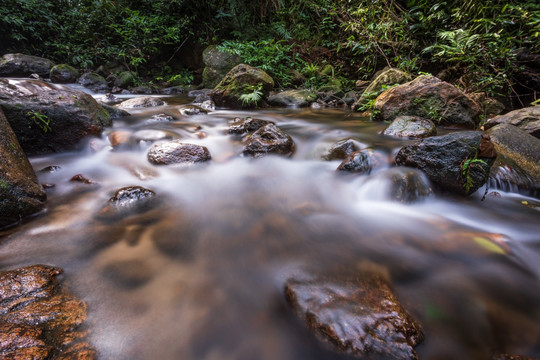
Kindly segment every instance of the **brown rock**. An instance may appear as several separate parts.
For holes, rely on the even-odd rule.
[[[295,150],[295,144],[291,137],[273,124],[269,124],[262,127],[251,135],[244,143],[243,154],[247,156],[251,156],[257,158],[269,154],[276,154],[288,156],[292,156]]]
[[[490,119],[484,124],[484,128],[487,130],[497,125],[502,124],[512,125],[517,127],[535,137],[540,139],[540,105],[529,107],[513,111],[506,114],[497,116]]]
[[[207,148],[203,146],[193,144],[183,143],[177,140],[167,142],[159,143],[152,146],[147,153],[147,157],[150,162],[157,165],[186,164],[190,164],[204,162],[211,160],[211,156]]]

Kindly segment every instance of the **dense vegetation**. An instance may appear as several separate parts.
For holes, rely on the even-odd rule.
[[[4,0],[0,5],[0,24],[4,30],[0,35],[0,42],[4,47],[3,52],[20,52],[47,57],[84,68],[93,68],[112,60],[117,61],[142,76],[191,80],[190,69],[178,68],[187,47],[201,49],[205,44],[220,44],[222,49],[237,53],[249,64],[265,67],[283,87],[291,84],[290,68],[305,74],[309,86],[318,86],[328,75],[328,64],[332,65],[330,76],[345,79],[367,79],[376,71],[388,65],[415,73],[422,71],[436,73],[445,69],[453,81],[469,91],[485,91],[491,95],[499,94],[512,95],[516,84],[522,87],[521,93],[533,92],[522,78],[524,72],[529,71],[529,76],[540,78],[536,72],[527,70],[520,56],[540,53],[540,5],[537,1],[465,0],[430,1],[426,0],[277,0],[264,1],[217,0]]]

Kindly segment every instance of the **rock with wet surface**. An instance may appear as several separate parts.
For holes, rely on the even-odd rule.
[[[303,107],[310,106],[310,104],[317,100],[317,95],[311,91],[305,90],[300,90],[294,89],[292,90],[288,90],[277,93],[268,97],[268,101],[269,105],[278,106]]]
[[[50,80],[54,83],[75,83],[79,77],[79,71],[73,67],[69,65],[65,64],[54,65],[50,71],[50,76],[49,74]]]
[[[0,76],[5,77],[25,77],[32,74],[36,74],[42,77],[48,77],[51,69],[54,65],[54,62],[48,59],[34,56],[17,53],[12,54],[5,54],[0,61]]]
[[[100,75],[96,73],[89,72],[84,74],[78,79],[78,83],[94,92],[99,93],[105,93],[109,91],[109,87],[105,78]]]
[[[385,281],[375,275],[367,278],[348,281],[336,281],[323,279],[309,280],[289,280],[285,286],[285,293],[287,301],[306,324],[320,339],[331,343],[340,351],[362,358],[401,359],[417,359],[417,355],[414,349],[423,339],[423,331],[421,327],[402,306]]]
[[[165,104],[163,100],[157,97],[147,96],[138,97],[123,101],[123,102],[118,105],[121,108],[127,109],[142,108],[161,106]]]
[[[295,150],[295,145],[293,139],[274,124],[267,124],[256,131],[244,141],[243,151],[242,151],[245,156],[250,156],[256,158],[270,154],[274,154],[288,156],[292,156]]]
[[[42,265],[33,265],[9,271],[0,272],[0,355],[1,359],[22,360],[32,359],[36,360],[57,359],[71,360],[82,359],[92,360],[96,358],[96,351],[83,341],[84,333],[77,330],[86,319],[86,304],[77,299],[63,288],[57,278],[63,273],[60,268]]]
[[[484,125],[484,129],[489,129],[497,125],[502,124],[512,125],[517,127],[535,137],[540,139],[540,105],[534,106],[516,110],[508,113],[491,118]]]
[[[204,114],[208,113],[208,110],[203,108],[200,106],[193,104],[189,104],[187,105],[181,105],[178,109],[178,110],[182,115],[187,116],[202,114]]]
[[[99,218],[105,220],[116,220],[131,215],[144,212],[152,208],[156,205],[156,193],[149,189],[139,186],[129,186],[117,190],[113,196],[109,200],[107,204],[101,210],[98,215]]]
[[[0,109],[0,155],[0,228],[16,223],[21,219],[41,211],[45,206],[46,195],[35,174],[33,169],[9,124],[1,108]]]
[[[363,174],[369,174],[372,169],[370,154],[368,150],[364,149],[359,151],[354,152],[348,155],[338,167],[337,170],[339,171],[356,173]]]
[[[398,69],[392,68],[388,68],[379,74],[375,74],[374,78],[365,89],[359,98],[352,107],[355,110],[360,108],[368,102],[368,98],[373,94],[379,94],[385,86],[390,86],[404,83],[412,80],[411,75],[402,71]]]
[[[202,55],[205,66],[203,73],[203,86],[210,88],[214,88],[233,67],[241,63],[241,59],[237,54],[233,54],[219,50],[216,45],[210,45],[204,50]]]
[[[496,159],[496,153],[488,135],[478,131],[462,131],[440,136],[431,137],[401,148],[396,157],[396,164],[421,169],[432,182],[442,189],[462,195],[470,195],[480,188],[487,182],[491,167]]]
[[[243,118],[245,119],[235,118],[229,126],[228,133],[231,134],[235,134],[240,135],[256,131],[260,128],[266,125],[271,124],[275,124],[274,122],[266,120],[258,119],[254,119],[250,117]]]
[[[413,115],[429,119],[438,125],[450,126],[473,129],[477,127],[478,122],[479,109],[475,102],[460,90],[454,86],[435,77],[431,76],[421,75],[413,81],[394,87],[385,91],[378,96],[374,105],[375,119],[389,122],[402,115]]]
[[[342,160],[346,158],[349,154],[367,147],[368,146],[357,140],[350,138],[340,140],[334,144],[323,154],[321,158],[328,161],[335,160]]]
[[[185,143],[179,140],[174,140],[167,142],[159,143],[152,146],[147,153],[147,157],[150,163],[157,165],[186,164],[190,164],[211,161],[211,156],[207,148],[203,146],[193,144]]]
[[[82,139],[92,136],[100,136],[105,126],[112,126],[111,117],[103,107],[97,103],[93,97],[86,93],[65,88],[60,89],[40,81],[26,80],[15,82],[5,79],[0,79],[0,106],[4,111],[5,115],[25,152],[29,155],[35,155],[76,149]]]
[[[423,138],[436,135],[437,133],[436,125],[431,120],[415,116],[400,116],[395,119],[392,122],[388,127],[383,130],[382,134],[388,136],[412,138]]]

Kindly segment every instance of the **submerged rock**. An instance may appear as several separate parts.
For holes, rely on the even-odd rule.
[[[25,77],[32,74],[36,74],[42,77],[48,77],[51,69],[55,64],[49,59],[17,53],[14,54],[5,54],[0,61],[0,76],[7,77]]]
[[[364,174],[368,174],[371,172],[372,168],[370,155],[368,150],[363,150],[357,151],[348,155],[338,167],[337,170],[340,171],[357,173]]]
[[[360,150],[368,146],[356,140],[351,138],[350,138],[340,140],[334,144],[322,155],[322,159],[327,161],[336,160],[340,160],[345,159],[348,155],[352,153]]]
[[[491,118],[484,124],[484,128],[487,130],[497,125],[502,124],[512,125],[517,127],[535,137],[540,139],[540,105],[529,107],[517,110]]]
[[[322,340],[330,342],[340,351],[363,358],[373,356],[386,359],[417,359],[417,355],[414,349],[424,338],[421,326],[407,312],[402,306],[388,285],[380,277],[372,276],[364,279],[345,282],[330,281],[325,279],[308,281],[290,280],[285,284],[285,294],[288,302],[310,329]]]
[[[35,174],[32,167],[20,145],[6,118],[1,108],[0,110],[0,156],[0,228],[17,222],[21,219],[41,211],[45,206],[46,195]]]
[[[174,140],[167,142],[159,143],[152,146],[147,153],[147,157],[150,162],[157,165],[186,164],[190,164],[204,162],[211,160],[211,156],[207,148],[203,146],[192,144],[184,143],[179,140]]]
[[[417,138],[423,138],[436,135],[437,131],[435,124],[430,120],[415,116],[400,116],[395,119],[392,122],[388,127],[383,130],[382,134],[385,135],[398,137]]]
[[[391,121],[402,115],[413,115],[432,120],[435,124],[474,129],[478,123],[479,108],[468,96],[451,84],[444,82],[433,76],[423,75],[410,82],[389,89],[378,96],[374,105],[375,120]]]
[[[273,124],[267,124],[256,131],[244,142],[243,153],[246,156],[250,156],[256,158],[271,154],[275,154],[288,156],[292,156],[295,150],[295,145],[293,139],[279,128]]]
[[[496,155],[491,142],[489,136],[477,131],[454,132],[447,135],[431,137],[401,148],[396,157],[396,164],[417,168],[423,171],[433,183],[442,189],[463,195],[472,194],[487,182],[491,167],[495,161]]]
[[[125,108],[129,109],[136,108],[142,108],[160,106],[166,104],[163,100],[157,97],[145,96],[141,97],[138,97],[123,101],[123,102],[118,105],[121,108]]]
[[[254,119],[250,117],[243,118],[245,119],[235,118],[234,120],[230,125],[228,131],[229,134],[235,134],[240,135],[256,131],[260,128],[266,125],[271,124],[275,124],[274,122],[266,120],[258,119]]]
[[[181,105],[178,109],[178,110],[182,115],[187,116],[202,114],[204,114],[208,113],[208,110],[203,108],[200,106],[194,104],[190,104],[188,105]]]
[[[135,214],[144,212],[154,207],[156,203],[156,193],[153,191],[140,186],[129,186],[117,190],[113,196],[109,200],[106,206],[99,212],[98,217],[104,220],[114,220]]]
[[[0,272],[0,358],[5,359],[21,360],[32,359],[36,360],[57,359],[85,359],[92,360],[96,358],[96,352],[87,344],[83,342],[84,334],[76,329],[86,320],[86,304],[76,298],[61,287],[57,277],[63,272],[60,268],[42,265],[33,265],[9,271]]]
[[[107,112],[93,97],[86,93],[65,88],[59,89],[45,83],[31,80],[19,81],[13,83],[6,79],[0,79],[0,106],[3,110],[24,151],[29,155],[33,155],[72,150],[78,145],[83,138],[90,136],[100,136],[104,127],[112,125],[111,117]]]
[[[219,84],[215,88],[210,95],[212,99],[218,107],[225,107],[237,109],[248,107],[254,107],[259,105],[268,95],[270,91],[274,86],[274,81],[267,73],[260,69],[244,64],[240,64],[231,69]],[[246,103],[241,99],[241,95],[254,93],[256,91],[260,91],[260,95],[256,101]]]

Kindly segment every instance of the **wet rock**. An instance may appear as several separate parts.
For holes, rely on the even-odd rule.
[[[183,94],[186,92],[186,88],[183,86],[175,86],[171,87],[165,88],[160,91],[161,94],[166,95],[174,95]]]
[[[103,271],[104,277],[111,280],[116,284],[124,288],[131,289],[137,288],[143,285],[153,278],[153,274],[150,268],[141,260],[123,260],[125,261],[120,261],[107,265]]]
[[[100,136],[104,127],[112,125],[111,118],[102,106],[97,103],[93,97],[83,92],[66,89],[58,89],[46,83],[29,80],[13,83],[6,79],[0,79],[0,106],[3,110],[24,151],[29,155],[35,155],[76,149],[83,138],[90,136]]]
[[[48,166],[43,168],[39,170],[39,172],[44,173],[53,173],[58,171],[62,169],[61,168],[60,166],[52,165],[53,166]]]
[[[385,91],[378,96],[374,104],[375,120],[391,121],[402,115],[413,115],[432,120],[435,124],[474,129],[478,123],[479,108],[468,96],[452,85],[432,76],[423,75],[412,81],[392,88]]]
[[[351,107],[356,110],[360,108],[367,103],[369,98],[372,94],[376,94],[380,93],[385,86],[390,86],[405,83],[412,80],[411,75],[404,72],[400,70],[394,68],[390,68],[385,70],[376,76],[369,84],[365,89],[356,103]]]
[[[370,156],[369,151],[365,149],[365,150],[356,151],[348,155],[338,167],[337,169],[338,171],[349,172],[364,174],[369,174],[372,169]]]
[[[393,167],[379,172],[367,178],[359,190],[360,193],[365,194],[363,197],[376,200],[395,201],[406,203],[418,202],[426,199],[434,193],[430,182],[424,173],[416,169],[401,167]]]
[[[307,281],[297,280],[289,280],[285,286],[285,293],[287,301],[313,332],[322,340],[330,342],[340,351],[363,358],[406,359],[417,359],[417,355],[414,349],[423,339],[423,332],[421,327],[407,312],[399,302],[388,285],[381,278],[374,276],[368,278],[346,282],[329,281],[324,279]]]
[[[132,72],[128,71],[124,71],[124,72],[119,73],[114,82],[115,86],[116,86],[120,88],[126,88],[135,84],[136,79],[134,74]],[[150,94],[152,93],[151,91]]]
[[[117,108],[113,106],[100,102],[100,104],[107,112],[112,120],[119,119],[123,117],[126,117],[131,115],[130,113],[122,109]]]
[[[398,137],[417,138],[423,138],[436,135],[437,131],[435,124],[430,120],[414,116],[399,116],[386,128],[383,130],[382,134],[385,135]]]
[[[48,59],[17,53],[13,54],[5,54],[0,61],[0,76],[5,77],[25,77],[35,73],[42,77],[48,77],[51,69],[55,63]]]
[[[121,218],[148,211],[156,205],[157,201],[155,192],[140,186],[129,186],[117,190],[114,195],[110,198],[108,202],[100,211],[98,215],[98,219],[109,221],[115,221]]]
[[[108,134],[108,138],[110,143],[112,147],[116,148],[122,145],[126,145],[130,139],[131,133],[130,131],[117,130],[112,132]]]
[[[287,156],[292,156],[295,150],[295,145],[293,139],[279,128],[273,124],[267,124],[256,131],[244,142],[243,153],[245,156],[249,156],[257,158],[270,154],[275,154]]]
[[[127,94],[132,93],[130,94],[150,95],[158,92],[155,88],[154,88],[146,86],[138,86],[130,89],[129,91],[124,89],[125,90],[117,91],[122,93],[123,94]],[[117,89],[121,89],[118,86]]]
[[[214,111],[216,106],[215,107],[215,103],[210,99],[208,99],[201,102],[194,101],[193,105],[199,106],[201,108],[209,112],[210,111]]]
[[[274,122],[266,120],[258,119],[254,119],[250,117],[243,118],[245,119],[235,118],[234,120],[230,125],[228,131],[229,134],[235,134],[240,135],[256,131],[260,128],[266,125],[271,124],[275,124]]]
[[[62,273],[61,269],[43,265],[33,265],[9,271],[0,272],[0,357],[4,359],[40,359],[84,359],[93,360],[96,356],[95,351],[87,344],[83,342],[84,333],[80,333],[77,329],[86,319],[86,304],[79,300],[62,288],[57,277]]]
[[[159,165],[182,164],[190,164],[204,162],[211,160],[211,156],[207,148],[203,146],[185,143],[183,143],[179,140],[173,140],[173,141],[156,144],[151,147],[148,152],[147,155],[148,160],[153,164]]]
[[[150,124],[154,123],[167,122],[174,121],[174,117],[169,115],[163,114],[158,114],[154,115],[149,119],[145,121],[145,123]]]
[[[490,136],[497,152],[502,157],[502,161],[512,164],[512,168],[510,174],[514,175],[519,184],[520,178],[523,180],[530,179],[533,184],[540,184],[540,140],[515,126],[506,124],[501,124],[489,129],[487,132]],[[512,177],[507,177],[512,183]]]
[[[341,160],[346,158],[350,154],[356,151],[358,151],[366,147],[366,145],[356,140],[351,138],[350,138],[340,140],[334,144],[323,154],[321,158],[328,161],[335,160]]]
[[[497,125],[502,124],[512,125],[517,127],[535,137],[540,139],[540,105],[529,107],[513,111],[506,114],[497,116],[490,119],[484,124],[484,129],[489,129]]]
[[[1,108],[0,110],[0,156],[0,228],[17,222],[21,219],[41,211],[45,206],[46,195],[35,174],[32,167],[19,143],[6,118]]]
[[[80,174],[76,174],[78,175],[74,175],[70,180],[70,182],[76,182],[89,185],[97,184],[96,182],[92,180],[87,178],[84,175]]]
[[[106,79],[99,74],[90,72],[84,74],[79,78],[77,82],[81,85],[87,88],[96,93],[105,93],[109,91],[109,88]]]
[[[274,81],[267,73],[260,69],[245,64],[241,64],[236,66],[231,70],[227,74],[219,84],[214,89],[211,94],[212,99],[218,107],[225,107],[239,109],[246,107],[254,107],[259,105],[268,95],[270,91],[274,86]],[[241,96],[244,94],[252,94],[255,90],[259,90],[261,94],[259,101],[247,104],[242,101]]]
[[[220,51],[215,45],[209,45],[203,52],[203,61],[205,65],[203,72],[203,86],[209,88],[214,88],[233,67],[241,63],[241,59],[238,55]]]
[[[463,195],[470,195],[486,183],[489,176],[490,169],[495,160],[491,151],[480,152],[481,143],[490,142],[484,133],[475,131],[454,132],[447,135],[431,137],[401,148],[396,157],[396,164],[417,168],[423,171],[433,183],[442,189]]]
[[[473,93],[468,95],[480,108],[481,113],[488,117],[492,117],[501,114],[505,109],[505,105],[496,99],[490,98],[484,93]]]
[[[75,83],[79,77],[79,71],[73,67],[69,65],[65,64],[60,64],[52,67],[50,71],[50,76],[49,74],[50,80],[54,83]]]
[[[145,96],[147,97],[138,97],[134,98],[124,101],[118,105],[121,108],[142,108],[160,106],[165,104],[165,102],[161,99],[157,97]]]
[[[134,143],[145,142],[154,142],[162,140],[167,140],[172,139],[173,136],[169,133],[159,130],[147,129],[145,130],[140,130],[131,135],[130,141]]]
[[[294,89],[292,90],[288,90],[269,96],[267,101],[270,105],[277,106],[303,107],[310,106],[310,104],[317,100],[317,95],[307,90],[298,90]]]
[[[192,104],[190,105],[183,105],[178,108],[179,111],[182,115],[187,116],[202,114],[206,114],[209,111],[197,105]]]

